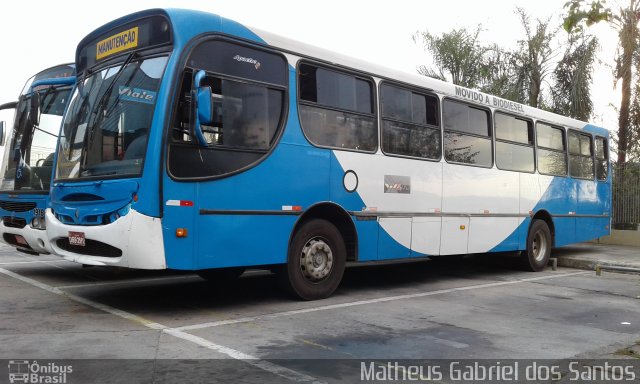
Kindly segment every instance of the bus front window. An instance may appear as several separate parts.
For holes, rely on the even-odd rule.
[[[16,108],[15,127],[12,140],[8,140],[5,149],[0,189],[4,191],[49,191],[54,152],[64,109],[71,90],[70,86],[49,86],[33,92],[38,92],[40,99],[39,122],[29,117],[33,94],[23,93]]]
[[[133,60],[130,55],[126,61],[118,65],[95,71],[84,78],[74,94],[63,124],[63,129],[61,133],[58,160],[56,168],[56,179],[73,179],[124,175],[129,176],[136,176],[141,173],[149,130],[151,125],[161,78],[168,59],[166,56]]]

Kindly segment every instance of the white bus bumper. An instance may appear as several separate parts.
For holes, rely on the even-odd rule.
[[[164,253],[161,219],[147,216],[131,209],[128,214],[107,225],[85,226],[69,225],[61,223],[52,213],[51,209],[46,209],[46,215],[47,235],[51,251],[69,261],[88,265],[107,266],[113,266],[142,269],[166,269],[166,261]],[[83,254],[83,249],[87,249],[80,246],[69,247],[62,249],[58,244],[58,240],[68,239],[70,232],[84,232],[85,239],[97,241],[119,249],[123,254],[118,257],[108,257]]]
[[[43,254],[53,253],[47,240],[47,231],[40,229],[35,229],[27,225],[23,228],[6,227],[2,221],[0,221],[0,241],[12,247],[17,247],[29,250],[27,247],[21,247],[6,242],[3,235],[6,233],[9,234],[22,236],[25,239],[32,251]]]

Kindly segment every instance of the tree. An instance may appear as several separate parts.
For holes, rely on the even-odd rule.
[[[570,35],[568,47],[563,53],[559,48],[558,35],[559,28],[551,29],[550,19],[532,21],[523,9],[517,7],[515,12],[520,18],[524,27],[525,37],[518,41],[518,48],[513,51],[503,49],[497,45],[483,45],[479,42],[480,26],[472,33],[464,29],[456,29],[438,36],[427,32],[417,33],[413,36],[414,42],[421,41],[428,52],[433,56],[434,68],[423,65],[417,68],[420,74],[478,90],[520,103],[549,110],[583,120],[589,120],[593,108],[590,92],[593,64],[598,44],[596,39],[583,33]],[[640,120],[640,104],[638,104],[638,115]],[[561,61],[556,60],[561,55]]]
[[[628,6],[620,8],[615,12],[606,6],[606,0],[570,0],[564,5],[568,12],[564,20],[563,27],[567,32],[580,31],[584,30],[584,26],[589,26],[603,21],[608,23],[617,30],[619,40],[615,60],[614,76],[617,80],[621,80],[621,102],[619,112],[619,117],[617,145],[618,163],[622,164],[626,163],[628,157],[638,150],[638,142],[631,139],[637,137],[640,130],[640,89],[637,84],[640,80],[640,31],[638,25],[640,18],[640,0],[629,0]],[[632,89],[632,83],[636,85]]]
[[[528,105],[535,107],[540,107],[542,103],[542,86],[547,77],[551,74],[555,58],[557,55],[556,50],[552,47],[552,43],[558,31],[549,29],[550,19],[543,21],[539,19],[536,20],[536,25],[532,27],[530,18],[522,8],[516,8],[516,12],[520,17],[525,29],[526,39],[519,41],[519,49],[515,54],[517,68],[520,72],[519,75],[526,79],[525,87],[528,97]]]
[[[454,29],[450,32],[444,33],[440,36],[425,32],[417,32],[413,37],[414,42],[421,41],[425,49],[433,55],[433,60],[437,70],[423,65],[418,67],[418,73],[430,77],[452,82],[457,85],[469,88],[477,88],[484,73],[484,56],[488,49],[478,44],[478,37],[481,31],[481,25],[473,32],[469,32],[466,28]]]
[[[593,109],[593,103],[590,96],[593,65],[599,45],[595,37],[582,33],[569,35],[569,43],[562,58],[555,68],[552,77],[554,81],[551,89],[552,99],[552,111],[559,114],[570,116],[577,119],[585,121],[590,119]]]
[[[513,52],[503,49],[495,45],[487,51],[486,60],[486,68],[480,89],[483,92],[495,95],[505,99],[517,102],[523,104],[527,104],[528,100],[527,89],[527,78],[526,73],[519,68],[517,64],[517,57]]]

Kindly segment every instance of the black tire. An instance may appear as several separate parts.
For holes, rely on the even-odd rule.
[[[196,271],[197,274],[202,278],[212,283],[217,284],[223,284],[230,283],[238,279],[246,269],[242,267],[233,267],[231,268],[225,268],[205,269]]]
[[[316,300],[328,297],[335,291],[342,279],[344,272],[346,260],[346,247],[343,239],[337,228],[330,222],[320,219],[313,219],[303,224],[295,233],[289,246],[288,255],[288,261],[279,272],[279,281],[284,288],[298,298],[305,300]]]
[[[527,239],[527,246],[526,250],[521,256],[522,265],[525,270],[537,272],[543,270],[548,263],[551,251],[552,244],[551,235],[549,228],[545,221],[541,220],[534,220],[530,227]]]

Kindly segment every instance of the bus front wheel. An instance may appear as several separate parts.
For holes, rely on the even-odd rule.
[[[528,270],[537,272],[543,270],[548,263],[550,256],[552,243],[550,229],[544,220],[534,220],[529,230],[529,233],[527,239],[527,247],[526,251],[522,256],[523,267]]]
[[[341,282],[344,272],[346,260],[346,248],[342,237],[338,229],[330,222],[320,219],[313,219],[303,224],[296,232],[290,244],[288,254],[288,261],[280,274],[280,279],[285,288],[298,298],[305,300],[314,300],[326,298],[332,294]]]

